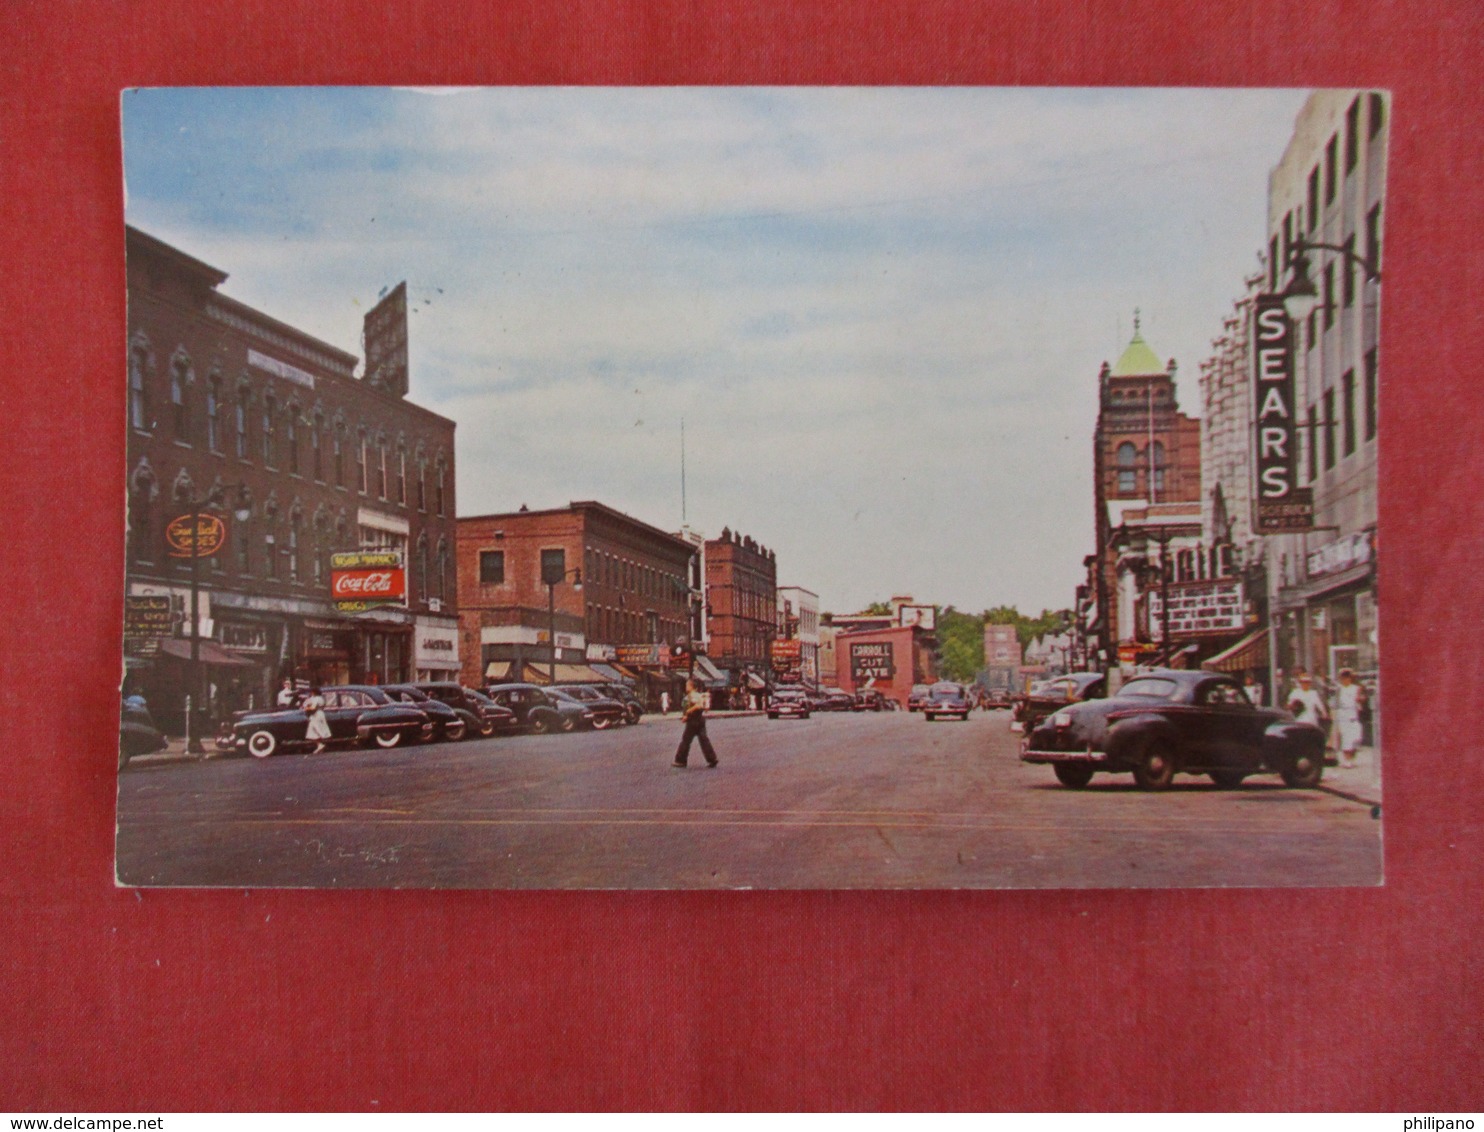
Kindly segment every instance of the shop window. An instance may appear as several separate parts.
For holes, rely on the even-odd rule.
[[[504,551],[481,551],[479,557],[480,579],[481,584],[490,585],[496,585],[503,584],[505,580],[504,557]]]

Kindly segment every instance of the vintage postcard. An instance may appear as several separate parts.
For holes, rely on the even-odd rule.
[[[127,886],[816,889],[1375,885],[1382,882],[1382,674],[1377,626],[1378,335],[1391,104],[1386,91],[918,88],[177,88],[123,93],[127,281],[124,637],[116,875]]]

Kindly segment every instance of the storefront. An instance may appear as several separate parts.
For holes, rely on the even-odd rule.
[[[416,681],[458,681],[460,666],[458,627],[457,619],[452,617],[417,616],[413,628],[414,650],[413,663]]]

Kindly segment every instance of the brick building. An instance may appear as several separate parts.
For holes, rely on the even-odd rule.
[[[551,639],[554,618],[558,679],[587,679],[643,671],[651,684],[671,684],[666,657],[670,646],[687,641],[692,547],[688,542],[592,500],[560,508],[459,518],[457,564],[465,683],[478,687],[490,681],[546,680],[553,657]]]
[[[713,663],[733,673],[732,684],[739,684],[736,673],[753,671],[755,684],[769,669],[769,644],[777,634],[776,555],[749,536],[741,536],[724,527],[720,538],[705,542],[705,599],[709,654]]]
[[[1099,374],[1099,412],[1094,438],[1095,535],[1097,549],[1089,566],[1089,587],[1095,597],[1089,609],[1096,623],[1081,628],[1096,634],[1106,663],[1116,662],[1120,645],[1126,657],[1135,646],[1149,654],[1148,605],[1144,595],[1153,571],[1171,569],[1179,554],[1193,552],[1200,542],[1201,468],[1201,422],[1180,412],[1176,396],[1174,359],[1165,365],[1141,336],[1136,316],[1134,336],[1114,366],[1104,363]]]
[[[214,715],[264,702],[283,675],[326,683],[450,676],[459,668],[454,580],[454,422],[407,401],[405,290],[400,286],[367,316],[367,340],[388,353],[369,380],[357,375],[358,358],[220,293],[227,274],[135,228],[127,230],[127,511],[126,592],[131,599],[156,598],[170,607],[170,636],[125,635],[129,684],[143,690],[162,725],[180,730],[185,696],[196,686],[196,704]],[[343,613],[331,597],[331,555],[365,548],[395,551],[405,570],[405,598],[358,614]],[[190,674],[190,596],[193,565],[197,576],[198,676]],[[193,503],[202,505],[200,555],[193,564],[189,550]],[[221,544],[207,555],[212,530]]]
[[[853,693],[867,687],[881,692],[905,709],[913,684],[932,684],[937,678],[935,664],[937,642],[933,633],[918,626],[901,626],[838,633],[834,638],[835,686]]]

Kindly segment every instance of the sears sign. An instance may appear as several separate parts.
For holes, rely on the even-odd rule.
[[[1280,295],[1260,295],[1254,305],[1255,332],[1254,377],[1256,476],[1254,527],[1257,532],[1304,531],[1313,526],[1312,490],[1297,486],[1298,442],[1294,379],[1295,332]]]

